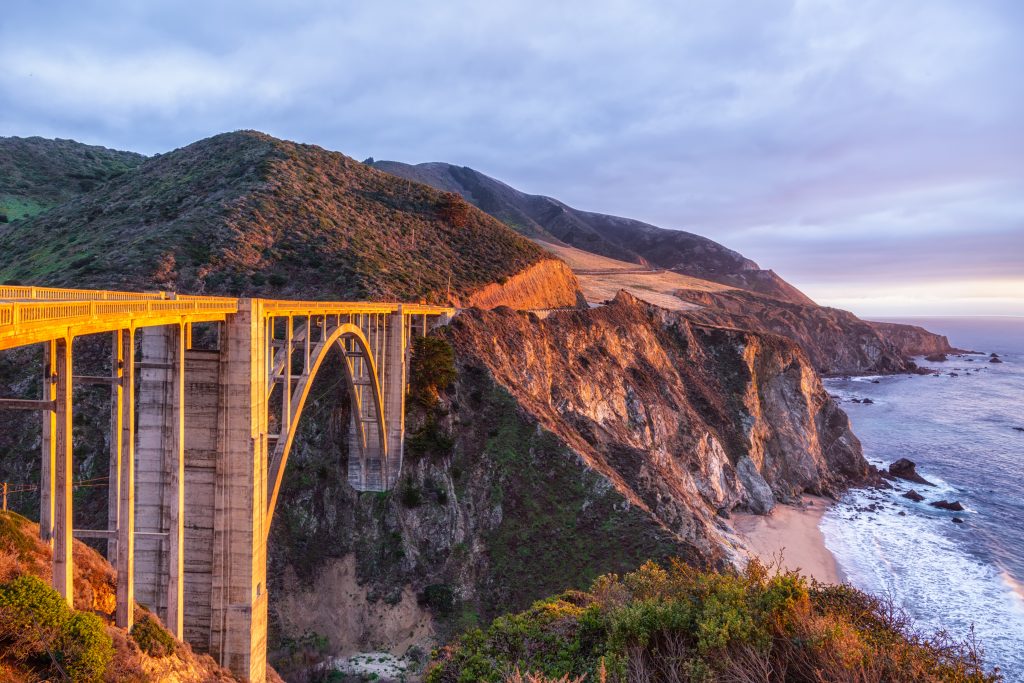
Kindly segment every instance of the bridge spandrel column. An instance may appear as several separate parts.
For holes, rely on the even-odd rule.
[[[212,587],[211,654],[236,674],[258,683],[265,681],[267,613],[266,576],[266,519],[268,466],[266,393],[267,389],[267,349],[260,301],[242,299],[237,314],[229,316],[224,328],[220,359],[219,427],[214,520],[214,558]]]

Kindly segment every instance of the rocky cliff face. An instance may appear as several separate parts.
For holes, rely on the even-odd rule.
[[[599,573],[623,570],[648,558],[678,555],[698,564],[724,565],[738,558],[738,544],[727,519],[732,509],[764,512],[804,491],[828,494],[870,476],[846,417],[824,391],[808,359],[795,343],[778,336],[711,327],[622,295],[605,307],[554,313],[545,319],[506,308],[462,312],[442,334],[454,345],[459,377],[435,408],[412,407],[403,480],[391,494],[355,494],[345,485],[343,437],[348,417],[338,387],[321,386],[286,476],[281,508],[271,533],[271,605],[280,666],[306,630],[318,631],[332,653],[355,647],[407,646],[415,637],[446,632],[524,605],[549,592],[586,584]],[[370,599],[372,608],[352,605],[351,597]]]
[[[908,361],[905,350],[891,340],[886,332],[844,310],[810,305],[804,305],[764,298],[753,293],[737,290],[714,292],[680,290],[675,294],[685,301],[700,304],[702,308],[686,313],[692,319],[711,324],[769,332],[787,337],[799,343],[817,370],[825,374],[897,373],[911,371],[915,366]],[[931,337],[941,338],[921,329],[919,341]]]
[[[930,332],[923,327],[906,324],[869,321],[868,323],[886,339],[896,346],[904,356],[916,356],[937,353],[949,353],[961,351],[951,346],[946,336]]]
[[[513,308],[533,310],[572,307],[582,302],[579,285],[570,268],[560,260],[550,258],[538,262],[515,274],[498,282],[492,283],[461,298],[456,305],[489,309],[499,306],[508,306]]]

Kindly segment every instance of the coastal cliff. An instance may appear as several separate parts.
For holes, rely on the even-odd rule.
[[[768,298],[741,289],[713,292],[684,289],[676,292],[677,297],[701,306],[687,313],[690,318],[711,324],[768,332],[785,336],[799,343],[817,370],[824,374],[887,374],[912,371],[915,367],[909,360],[909,356],[919,353],[916,349],[932,345],[949,347],[946,338],[919,328],[905,330],[908,326],[871,323],[860,319],[852,313],[840,309],[794,303]]]
[[[876,330],[886,339],[895,345],[904,356],[916,356],[940,353],[953,353],[961,350],[951,346],[946,336],[933,333],[920,326],[898,323],[869,321],[868,324]]]
[[[391,494],[355,494],[333,462],[345,462],[343,433],[349,416],[338,387],[318,387],[289,469],[270,540],[272,613],[278,647],[276,662],[287,671],[288,647],[310,629],[324,637],[326,655],[379,647],[401,648],[424,643],[568,587],[585,587],[599,573],[625,571],[649,558],[682,557],[695,565],[723,567],[741,561],[741,544],[727,520],[734,509],[764,513],[804,492],[831,494],[871,476],[846,417],[826,393],[806,356],[795,343],[779,336],[707,326],[621,294],[606,307],[556,312],[544,319],[507,308],[463,311],[440,335],[453,346],[457,380],[441,390],[438,406],[410,406],[404,476]],[[367,610],[323,595],[364,595],[372,607]]]

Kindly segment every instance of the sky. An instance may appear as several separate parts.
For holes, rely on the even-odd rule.
[[[173,149],[219,132],[249,128],[349,154],[409,162],[444,161],[477,169],[527,192],[551,195],[581,209],[617,214],[708,236],[775,270],[817,300],[865,315],[1024,315],[1024,4],[1016,0],[697,0],[593,2],[248,1],[244,2],[39,0],[6,5],[0,19],[0,135],[59,137],[151,154]]]

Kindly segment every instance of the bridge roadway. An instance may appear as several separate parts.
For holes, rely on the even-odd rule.
[[[455,309],[422,304],[300,301],[194,296],[160,292],[129,292],[0,286],[0,351],[35,345],[44,349],[43,396],[0,398],[0,410],[35,410],[42,415],[40,534],[53,548],[53,586],[71,604],[74,596],[72,542],[75,537],[106,539],[108,557],[117,569],[115,622],[123,628],[132,626],[136,601],[159,614],[172,632],[250,681],[266,680],[266,541],[288,457],[312,385],[320,370],[331,366],[344,380],[351,400],[348,479],[357,490],[385,491],[395,486],[401,470],[409,358],[413,338],[450,319]],[[73,528],[73,389],[78,383],[110,386],[110,461],[107,529]],[[94,335],[112,336],[109,374],[88,376],[74,373],[75,340]],[[192,345],[196,325],[204,343]]]

